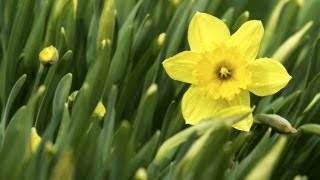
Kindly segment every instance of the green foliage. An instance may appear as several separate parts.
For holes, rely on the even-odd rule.
[[[0,133],[0,179],[262,179],[319,179],[320,143],[320,24],[318,20],[320,15],[318,0],[282,0],[278,1],[230,0],[225,1],[217,0],[128,0],[0,0],[0,106],[1,110]],[[285,89],[275,95],[261,98],[252,96],[252,105],[256,106],[253,113],[260,122],[255,124],[249,133],[232,129],[230,125],[247,115],[249,111],[238,113],[227,111],[212,119],[191,127],[184,122],[180,108],[182,96],[186,89],[186,85],[172,81],[164,72],[161,62],[176,53],[188,49],[187,36],[188,24],[196,11],[207,12],[224,20],[233,33],[245,22],[251,19],[261,19],[265,27],[265,36],[259,52],[260,57],[271,56],[284,64],[293,78]],[[50,45],[57,47],[60,57],[58,62],[49,66],[40,66],[38,56],[41,49]],[[100,120],[91,116],[100,100],[106,107],[106,114]],[[36,150],[31,149],[31,127],[35,127],[41,138]],[[283,125],[292,129],[291,134],[282,129]],[[68,98],[74,91],[79,91],[75,97]]]

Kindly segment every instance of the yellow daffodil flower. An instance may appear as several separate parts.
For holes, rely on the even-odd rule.
[[[212,117],[220,111],[230,107],[239,106],[250,106],[250,100],[249,91],[259,96],[264,96],[274,94],[287,85],[291,77],[287,72],[283,65],[277,61],[269,58],[261,58],[256,60],[256,58],[264,31],[261,21],[254,20],[244,23],[234,34],[230,35],[230,31],[224,22],[215,17],[205,13],[201,13],[197,12],[191,21],[188,31],[188,40],[191,51],[184,51],[164,61],[163,65],[167,73],[172,79],[192,84],[183,97],[182,102],[182,114],[188,124],[194,125],[205,119]],[[253,121],[252,113],[245,119],[233,125],[234,128],[245,131],[249,131]]]

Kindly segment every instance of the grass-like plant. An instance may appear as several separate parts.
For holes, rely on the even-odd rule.
[[[319,0],[225,0],[43,0],[0,0],[0,107],[1,111],[0,132],[0,179],[109,179],[113,180],[134,179],[198,179],[320,179],[320,157],[320,41]],[[187,40],[188,26],[196,12],[203,12],[221,18],[233,34],[248,20],[261,20],[264,27],[264,34],[257,57],[269,57],[281,63],[292,77],[287,86],[272,96],[260,97],[251,94],[251,107],[244,108],[230,107],[193,126],[186,124],[181,108],[183,96],[190,85],[171,80],[162,65],[164,60],[190,48]],[[254,122],[248,133],[234,129],[232,125],[252,114]],[[229,75],[231,69],[221,69],[222,76]]]

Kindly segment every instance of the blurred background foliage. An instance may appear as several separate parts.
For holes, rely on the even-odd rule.
[[[320,157],[320,45],[319,34],[320,0],[271,0],[267,1],[247,0],[129,0],[0,0],[0,105],[1,111],[0,134],[0,179],[162,179],[320,179]],[[161,63],[164,59],[189,48],[186,36],[188,24],[196,11],[206,12],[223,19],[233,33],[247,20],[256,19],[263,21],[265,34],[258,57],[273,57],[285,65],[289,73],[293,78],[287,87],[275,95],[261,98],[252,96],[252,105],[256,106],[254,114],[276,114],[290,122],[298,132],[286,135],[282,127],[277,127],[273,124],[256,123],[249,133],[231,129],[228,123],[241,119],[246,114],[234,114],[230,112],[192,127],[185,124],[180,111],[180,100],[188,85],[172,81],[164,72]],[[49,66],[40,65],[38,58],[40,50],[51,45],[57,47],[60,56],[58,62]],[[94,112],[99,101],[107,108],[104,116]]]

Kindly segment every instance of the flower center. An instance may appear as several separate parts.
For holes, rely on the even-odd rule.
[[[221,67],[219,73],[220,80],[221,79],[226,79],[230,77],[232,72],[230,72],[232,71],[228,69],[225,67]]]

